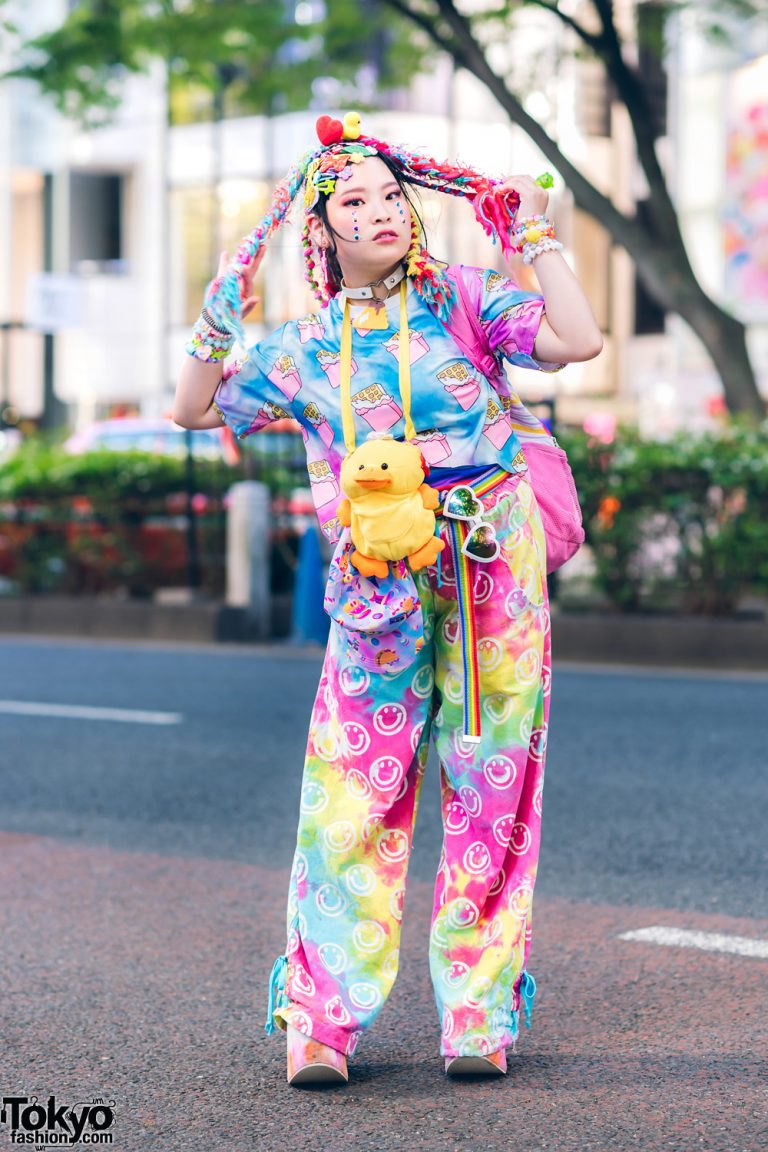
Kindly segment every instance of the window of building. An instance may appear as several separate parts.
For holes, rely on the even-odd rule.
[[[70,260],[72,270],[76,272],[84,262],[93,263],[100,266],[113,264],[124,259],[123,217],[124,177],[119,174],[72,172],[70,176]]]
[[[610,263],[612,239],[610,235],[595,217],[574,208],[572,228],[572,248],[577,275],[591,306],[599,326],[605,334],[611,331],[611,288]]]
[[[666,5],[651,2],[637,4],[638,69],[650,110],[656,138],[665,136],[667,132],[667,111],[668,89],[665,62],[665,22],[668,10]]]
[[[174,275],[172,290],[172,323],[192,324],[198,315],[206,286],[216,272],[217,254],[220,250],[234,252],[239,242],[267,211],[270,189],[266,183],[249,179],[223,180],[217,190],[205,185],[174,189],[171,198],[171,217],[174,223],[172,235],[172,267]],[[279,260],[279,253],[285,241],[282,233],[280,238],[269,245],[271,270]],[[263,321],[263,304],[261,300],[248,319],[254,323]],[[256,294],[265,297],[264,287],[257,283]]]
[[[576,73],[575,115],[577,126],[584,136],[607,138],[611,136],[611,111],[612,89],[604,65],[597,59],[576,59]]]
[[[636,335],[651,335],[660,334],[665,331],[665,311],[649,294],[639,276],[635,272],[634,297],[634,331]],[[646,223],[648,216],[647,201],[639,201],[636,207],[637,215],[641,223]]]
[[[177,75],[172,72],[169,78],[169,119],[172,126],[198,123],[212,119],[212,95],[210,89],[199,83],[192,82],[186,75]]]

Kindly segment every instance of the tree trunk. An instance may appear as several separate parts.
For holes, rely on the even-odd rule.
[[[652,147],[642,147],[646,135],[643,123],[642,93],[623,64],[610,2],[601,5],[605,32],[610,34],[612,49],[603,60],[613,80],[623,79],[621,97],[632,119],[638,147],[655,205],[653,227],[623,213],[562,153],[558,145],[529,113],[501,76],[492,69],[482,46],[474,37],[471,19],[458,9],[454,0],[435,0],[436,8],[446,25],[441,29],[433,15],[411,6],[411,0],[386,0],[387,5],[419,27],[439,49],[476,77],[494,97],[513,123],[518,125],[557,168],[571,190],[576,205],[599,222],[630,255],[648,292],[665,310],[682,316],[705,346],[722,381],[726,405],[730,411],[765,417],[767,404],[760,395],[746,345],[746,327],[724,311],[704,293],[691,266],[680,231],[678,218]],[[573,25],[570,17],[551,9],[564,23]],[[592,37],[592,51],[600,47],[599,38]],[[590,37],[581,29],[582,38],[589,44]]]
[[[639,247],[634,231],[622,236],[623,229],[620,224],[615,238],[622,242],[635,263],[638,274],[648,292],[667,311],[681,316],[703,344],[721,381],[726,405],[730,412],[749,414],[763,420],[766,415],[766,399],[761,397],[747,347],[745,325],[724,310],[704,292],[697,280],[682,243],[661,250],[653,241]]]
[[[722,381],[726,404],[730,412],[753,415],[760,419],[766,418],[766,399],[761,396],[758,390],[747,347],[745,325],[724,311],[702,292],[694,302],[680,307],[680,313],[706,348]]]

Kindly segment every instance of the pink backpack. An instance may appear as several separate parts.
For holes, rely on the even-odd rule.
[[[463,265],[451,265],[446,273],[457,291],[457,301],[445,326],[462,352],[483,375],[498,386],[499,393],[508,398],[513,424],[528,466],[530,483],[534,491],[541,516],[546,540],[548,573],[555,571],[574,555],[585,539],[581,510],[572,473],[565,452],[549,434],[543,424],[523,405],[512,391],[502,366],[490,347],[486,333],[480,322],[481,288],[479,276],[473,275],[468,286],[463,273]],[[472,287],[477,282],[477,300],[472,299]]]

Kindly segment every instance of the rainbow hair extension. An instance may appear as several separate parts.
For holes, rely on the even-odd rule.
[[[360,134],[360,116],[349,112],[341,122],[323,115],[316,124],[321,147],[306,153],[274,190],[270,211],[241,243],[225,274],[211,283],[205,305],[215,322],[243,343],[244,337],[240,312],[243,290],[242,273],[265,242],[288,218],[292,202],[304,186],[304,208],[311,214],[320,197],[332,194],[338,179],[349,179],[354,165],[370,155],[386,158],[402,176],[403,182],[469,199],[479,222],[494,244],[498,239],[505,254],[520,250],[513,233],[519,200],[514,193],[499,195],[496,189],[500,183],[468,167],[437,160]],[[411,213],[411,242],[406,258],[407,274],[413,279],[414,287],[429,307],[443,322],[448,320],[455,295],[444,272],[421,244],[417,220]],[[326,272],[305,222],[302,238],[306,279],[319,301],[325,305],[340,288]],[[538,180],[545,187],[551,186],[551,177]],[[318,263],[323,274],[318,278]]]
[[[309,219],[307,214],[302,232],[302,247],[304,251],[305,279],[317,300],[324,306],[328,303],[331,295],[326,276],[321,284],[317,276],[316,269],[318,264],[316,260],[309,228]]]
[[[242,343],[244,339],[241,316],[242,288],[242,272],[270,236],[281,227],[288,217],[291,204],[304,183],[308,167],[318,156],[318,150],[306,154],[275,187],[270,210],[248,236],[242,240],[225,274],[213,282],[206,301],[206,307],[211,316]]]
[[[519,198],[514,194],[497,195],[496,189],[501,182],[488,177],[471,168],[433,159],[384,142],[376,142],[378,151],[391,157],[402,169],[404,176],[408,181],[423,187],[471,200],[476,217],[486,233],[494,243],[498,240],[505,254],[519,250],[514,241],[514,228]],[[371,138],[361,137],[361,141],[372,144]]]
[[[413,279],[416,290],[439,319],[444,322],[448,321],[454,300],[454,292],[447,277],[437,263],[433,259],[426,248],[421,244],[419,224],[415,214],[411,211],[411,242],[405,258],[407,275]]]

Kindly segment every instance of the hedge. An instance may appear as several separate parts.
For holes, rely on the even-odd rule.
[[[194,490],[189,494],[186,459],[139,452],[97,451],[75,456],[40,441],[29,440],[17,453],[0,464],[0,575],[8,580],[7,588],[25,593],[92,594],[118,593],[134,597],[148,597],[158,588],[188,584],[188,509],[191,496],[199,558],[200,589],[214,598],[223,594],[226,532],[225,495],[233,483],[248,476],[268,483],[274,495],[285,495],[304,479],[297,475],[295,455],[246,455],[235,468],[218,460],[194,459]],[[273,559],[273,582],[282,590],[292,581],[290,544],[277,535]]]
[[[595,559],[595,585],[612,606],[626,612],[651,608],[720,615],[734,613],[745,595],[768,597],[768,422],[760,426],[734,421],[708,433],[682,433],[667,441],[642,440],[634,429],[622,428],[612,444],[601,444],[580,433],[561,437],[571,462],[583,511],[588,543]]]
[[[725,615],[736,611],[746,595],[768,598],[768,426],[731,422],[708,433],[686,433],[666,441],[643,441],[634,429],[622,428],[611,445],[573,431],[558,435],[571,460],[595,567],[593,579],[598,596],[619,611],[668,610]],[[183,512],[187,509],[185,460],[142,453],[94,452],[79,457],[33,441],[0,465],[0,573],[11,577],[21,590],[84,592],[122,590],[131,595],[147,595],[163,584],[184,582],[187,574]],[[251,454],[235,469],[219,461],[195,460],[196,520],[205,561],[204,586],[214,596],[223,587],[224,497],[231,484],[246,475],[266,481],[277,497],[307,483],[301,443],[282,458],[265,451],[256,435],[248,443]],[[290,544],[278,541],[275,563],[286,569],[279,577],[281,591],[290,581]]]

